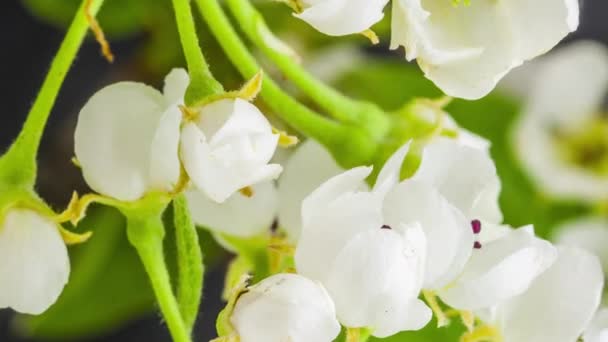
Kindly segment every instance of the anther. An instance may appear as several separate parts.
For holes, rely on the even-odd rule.
[[[391,230],[392,228],[388,225],[383,225],[382,224],[381,229],[386,229]]]
[[[471,221],[471,226],[474,234],[478,234],[481,232],[481,228],[482,228],[480,220],[476,219]]]
[[[480,249],[482,248],[482,244],[478,241],[475,241],[473,246],[475,250],[476,249]]]

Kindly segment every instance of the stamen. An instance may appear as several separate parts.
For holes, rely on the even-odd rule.
[[[482,248],[482,244],[478,241],[475,241],[473,246],[475,250],[476,249],[480,249]]]
[[[381,229],[386,229],[390,230],[393,228],[388,225],[383,225],[382,224]]]
[[[471,221],[471,226],[474,234],[479,234],[481,231],[482,226],[480,220],[476,219]]]

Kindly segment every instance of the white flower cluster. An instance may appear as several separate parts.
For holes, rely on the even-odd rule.
[[[369,189],[365,182],[372,170],[368,167],[359,167],[334,175],[306,197],[301,204],[301,223],[294,229],[292,220],[278,221],[297,242],[295,261],[297,273],[275,275],[255,285],[238,302],[233,314],[232,323],[242,341],[331,341],[338,335],[337,321],[347,328],[367,328],[375,337],[386,337],[401,331],[422,329],[430,320],[433,312],[419,297],[424,293],[431,308],[434,295],[459,312],[471,312],[502,341],[575,341],[580,335],[601,334],[606,327],[602,314],[591,321],[600,304],[604,280],[601,264],[596,256],[577,247],[557,246],[535,236],[531,226],[515,229],[501,224],[502,216],[497,202],[500,185],[494,164],[484,141],[475,136],[463,134],[467,139],[436,138],[423,149],[421,165],[413,177],[399,182],[400,168],[410,146],[405,145],[391,157],[380,172],[373,187]],[[325,166],[318,162],[327,156],[314,142],[305,142],[287,164],[279,186],[294,185],[295,196],[319,183],[319,174],[330,176],[340,171],[332,160]],[[289,210],[279,210],[279,216],[289,217]]]
[[[499,80],[512,69],[531,59],[548,51],[569,33],[578,28],[579,14],[578,0],[543,0],[527,1],[523,0],[495,1],[471,0],[392,0],[391,48],[405,47],[407,60],[416,59],[424,74],[448,95],[470,99],[481,98],[493,89]],[[383,18],[383,11],[389,0],[294,0],[300,12],[297,16],[325,34],[336,36],[364,32]]]

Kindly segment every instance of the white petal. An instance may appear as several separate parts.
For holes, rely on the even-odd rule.
[[[409,150],[410,143],[409,141],[398,149],[385,163],[376,180],[373,191],[382,197],[392,188],[399,183],[402,165],[405,158]]]
[[[557,256],[557,251],[549,242],[536,238],[524,229],[518,229],[512,231],[504,237],[484,245],[479,249],[474,251],[462,274],[456,282],[440,293],[441,298],[445,303],[454,308],[464,310],[476,310],[493,306],[524,292],[538,275],[546,270],[555,260]]]
[[[196,224],[207,228],[213,231],[241,237],[248,237],[256,235],[270,228],[277,212],[278,198],[276,188],[272,182],[266,182],[252,186],[253,193],[253,197],[247,197],[238,192],[229,197],[224,203],[220,204],[212,200],[202,193],[195,190],[191,190],[187,192],[187,196],[193,219]]]
[[[425,288],[432,289],[438,289],[450,282],[461,272],[473,249],[474,238],[470,222],[456,209],[449,203],[432,187],[425,183],[414,181],[405,181],[389,192],[385,199],[383,211],[386,225],[395,226],[400,224],[418,222],[426,234],[428,245],[428,251],[425,281]]]
[[[49,308],[57,299],[68,280],[70,269],[69,260],[66,247],[55,223],[33,211],[25,209],[9,209],[0,228],[0,250],[2,254],[0,261],[0,308],[10,307],[19,312],[29,314],[40,314]]]
[[[532,341],[537,342],[569,342],[576,341],[591,320],[599,305],[603,286],[603,276],[600,264],[596,257],[582,250],[574,248],[559,247],[557,260],[551,267],[537,278],[526,292],[510,301],[501,308],[499,316],[501,320],[499,324],[506,342]]]
[[[180,127],[182,120],[182,114],[178,107],[170,106],[160,119],[158,127],[151,144],[150,153],[150,165],[149,188],[162,191],[171,191],[179,180],[180,174],[179,145]]]
[[[237,141],[232,145],[226,145],[213,151],[202,131],[194,123],[189,123],[182,128],[181,143],[181,154],[184,167],[196,187],[216,202],[221,203],[227,200],[233,193],[242,188],[278,177],[282,169],[280,165],[272,164],[268,165],[254,161],[242,160]]]
[[[296,274],[278,274],[265,279],[240,297],[234,309],[231,322],[239,335],[242,342],[277,342],[290,341],[297,342],[320,341],[331,341],[337,337],[340,331],[340,326],[336,319],[333,303],[321,285]]]
[[[554,240],[557,244],[582,248],[599,257],[601,263],[605,274],[608,274],[608,220],[602,217],[587,217],[565,222],[555,229],[556,234]]]
[[[312,279],[323,281],[329,275],[332,262],[352,237],[362,231],[379,229],[383,224],[381,207],[382,203],[377,197],[367,191],[343,195],[336,199],[332,199],[328,201],[318,202],[319,210],[310,212],[314,214],[307,217],[303,224],[303,229],[295,253],[295,261],[298,272]],[[340,175],[333,179],[340,182]],[[349,171],[341,175],[348,175]]]
[[[420,290],[416,276],[420,274],[419,269],[422,265],[420,261],[420,255],[416,253],[418,246],[410,246],[396,230],[376,228],[359,233],[344,247],[333,263],[332,270],[325,284],[335,303],[338,317],[341,323],[348,327],[360,327],[381,328],[377,331],[378,336],[388,336],[405,329],[408,322],[406,309],[410,307],[410,302],[416,299]]]
[[[301,229],[301,216],[302,200],[329,178],[334,176],[343,171],[326,149],[312,139],[309,139],[299,146],[287,162],[278,182],[278,191],[280,199],[279,208],[279,223],[280,227],[286,230],[291,241],[297,241],[300,235]]]
[[[167,105],[182,104],[184,101],[184,97],[185,93],[190,81],[189,76],[186,70],[179,68],[173,68],[170,72],[165,78],[165,82],[163,92]]]
[[[242,99],[224,99],[205,105],[200,112],[197,124],[207,137],[210,137],[211,143],[220,143],[228,139],[256,133],[270,135],[272,132],[272,128],[265,117],[256,106]]]
[[[371,173],[372,169],[371,167],[357,167],[342,173],[329,179],[320,186],[302,201],[302,219],[303,225],[306,225],[309,218],[322,211],[328,203],[345,194],[354,192],[359,189],[364,180]]]
[[[328,35],[337,36],[359,33],[368,29],[374,24],[383,18],[383,9],[389,0],[335,0],[315,1],[305,0],[302,2],[310,7],[305,8],[303,12],[293,15],[305,21],[318,30]]]
[[[126,201],[135,200],[143,196],[147,189],[150,150],[152,142],[158,129],[158,125],[164,110],[164,100],[160,92],[143,84],[128,82],[121,82],[104,88],[96,93],[81,110],[75,133],[75,152],[85,179],[91,188],[102,194]]]
[[[453,205],[461,210],[468,219],[480,219],[495,223],[501,223],[502,215],[498,203],[498,197],[500,190],[500,181],[497,175],[495,166],[488,152],[464,145],[452,139],[441,138],[435,140],[426,146],[423,153],[421,165],[412,179],[425,181],[437,187],[442,195]]]
[[[608,309],[604,308],[599,310],[596,314],[590,325],[586,329],[582,339],[586,342],[608,342]]]

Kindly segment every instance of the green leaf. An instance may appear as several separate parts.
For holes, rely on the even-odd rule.
[[[186,198],[183,194],[173,200],[174,221],[177,250],[178,280],[177,287],[177,297],[183,319],[187,327],[191,330],[196,320],[201,299],[203,287],[203,278],[204,270],[202,253],[199,245],[198,236],[195,226],[192,221]]]
[[[79,339],[103,334],[123,326],[127,322],[153,310],[154,306],[154,297],[145,273],[137,255],[126,239],[124,218],[117,210],[105,207],[93,206],[76,230],[83,231],[91,230],[95,233],[88,242],[70,248],[70,255],[72,262],[70,279],[59,299],[50,309],[40,316],[19,316],[16,321],[19,333],[38,338],[48,338],[64,340]]]

